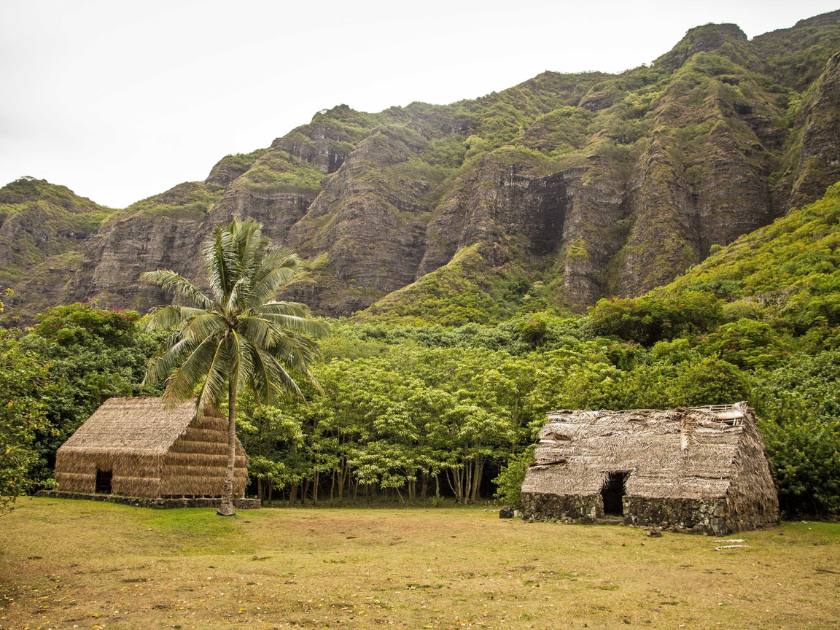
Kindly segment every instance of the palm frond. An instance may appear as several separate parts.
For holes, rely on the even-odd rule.
[[[289,315],[301,317],[310,317],[310,312],[307,306],[301,303],[286,301],[271,301],[255,306],[251,309],[255,314],[276,314]]]
[[[236,381],[238,388],[242,386],[250,377],[253,372],[253,368],[250,349],[251,344],[239,334],[235,330],[231,330],[229,336],[230,356],[230,378]]]
[[[274,344],[264,350],[281,362],[284,366],[296,372],[304,373],[319,357],[319,347],[316,341],[308,337],[289,331],[283,331],[283,334],[276,338]]]
[[[217,302],[221,305],[225,303],[229,291],[235,279],[236,257],[230,232],[219,227],[214,230],[213,239],[208,239],[203,248],[203,256],[205,260],[205,266],[211,281],[212,289]]]
[[[202,357],[204,362],[203,373],[206,377],[196,400],[196,409],[198,416],[203,415],[204,408],[211,407],[217,407],[220,401],[222,401],[226,392],[225,388],[230,372],[228,338],[224,337],[215,341],[211,347],[212,357]]]
[[[152,386],[167,379],[173,370],[178,367],[186,356],[195,351],[200,342],[195,340],[182,338],[180,333],[174,333],[164,344],[165,349],[157,356],[151,359],[144,378],[142,384]]]
[[[251,291],[249,295],[248,306],[256,306],[264,303],[273,298],[280,286],[289,282],[300,269],[300,262],[298,257],[284,248],[280,248],[269,251],[263,260],[261,266],[254,272]]]
[[[225,321],[220,314],[214,311],[202,311],[201,313],[189,319],[182,328],[181,333],[184,337],[198,341],[200,341],[212,335],[222,333],[227,325]]]
[[[238,306],[242,298],[247,295],[249,288],[249,278],[246,276],[241,276],[236,282],[231,290],[224,308],[225,312],[229,313],[236,307]]]
[[[240,354],[240,363],[241,369],[240,373],[242,385],[249,384],[256,397],[258,403],[266,403],[273,399],[271,388],[272,378],[276,376],[270,366],[267,367],[258,352],[258,347],[243,335],[236,335],[237,350]]]
[[[246,316],[239,319],[238,331],[253,344],[260,347],[270,347],[273,343],[278,333],[273,328],[271,323],[261,318],[252,316]]]
[[[317,339],[329,338],[333,333],[332,328],[328,323],[298,315],[277,314],[263,311],[263,309],[254,309],[255,313],[263,319],[284,329],[311,336]]]
[[[216,363],[219,352],[224,345],[223,341],[210,337],[200,342],[184,361],[173,371],[167,382],[163,397],[167,407],[172,407],[191,398],[196,387],[204,376],[209,374]]]
[[[206,309],[171,305],[166,305],[153,308],[145,319],[144,327],[149,330],[169,330],[180,326],[183,322],[188,321],[195,317],[208,312]]]
[[[239,277],[252,277],[254,273],[261,265],[270,242],[262,233],[262,227],[259,223],[252,221],[237,225],[235,231],[235,239],[237,243]]]
[[[255,349],[260,359],[262,365],[266,366],[267,372],[272,375],[269,385],[274,391],[274,395],[282,393],[290,393],[306,400],[294,379],[275,358],[265,351],[255,347]]]
[[[173,290],[188,298],[198,307],[204,309],[208,309],[212,308],[212,300],[203,293],[188,280],[176,272],[169,270],[158,270],[141,274],[140,279],[143,281],[155,284],[166,290]]]
[[[269,364],[264,360],[257,347],[251,344],[253,372],[251,373],[250,385],[255,397],[257,404],[270,404],[274,402],[274,392],[271,384],[277,381],[277,376],[275,372],[274,366]]]

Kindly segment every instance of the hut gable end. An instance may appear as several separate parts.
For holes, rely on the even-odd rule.
[[[162,469],[160,495],[165,496],[221,496],[227,459],[227,418],[205,414],[201,420],[195,419],[177,439],[165,456]],[[242,446],[237,439],[236,450],[236,464],[234,480],[235,496],[243,496],[247,482],[247,457]]]
[[[542,430],[534,464],[528,470],[522,487],[523,513],[538,518],[598,518],[604,516],[604,490],[610,486],[610,497],[621,494],[620,513],[628,523],[659,524],[663,521],[691,528],[700,524],[709,531],[747,529],[777,521],[778,505],[763,446],[751,411],[744,402],[735,405],[671,410],[584,411],[564,410],[550,413]],[[616,486],[620,478],[624,489]]]

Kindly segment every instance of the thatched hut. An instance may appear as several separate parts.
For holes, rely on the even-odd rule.
[[[622,519],[625,524],[668,526],[717,534],[760,528],[778,522],[778,499],[763,445],[752,411],[744,402],[735,405],[671,410],[587,411],[557,411],[548,414],[548,422],[541,431],[535,462],[527,471],[522,490],[523,516],[537,519],[560,518],[594,520],[611,516]]]
[[[221,497],[227,462],[227,419],[217,411],[207,411],[198,419],[194,402],[186,402],[172,409],[166,409],[161,398],[109,398],[58,450],[56,460],[56,480],[60,491],[121,495],[135,497],[176,498]],[[243,498],[247,479],[247,456],[238,440],[233,496]]]

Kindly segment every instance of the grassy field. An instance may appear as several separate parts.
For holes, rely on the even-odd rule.
[[[840,628],[840,524],[788,523],[775,530],[739,535],[749,547],[716,551],[716,538],[665,533],[662,538],[648,538],[642,530],[616,526],[582,526],[502,520],[481,508],[393,510],[268,509],[241,512],[234,520],[217,517],[211,510],[154,510],[98,503],[52,499],[24,499],[13,513],[0,519],[0,628],[176,628],[221,628],[233,625],[250,628],[674,628]]]

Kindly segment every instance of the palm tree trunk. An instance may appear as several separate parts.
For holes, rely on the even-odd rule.
[[[233,375],[229,382],[229,415],[228,438],[228,459],[222,495],[221,505],[217,513],[223,516],[231,516],[235,515],[235,510],[233,502],[235,460],[236,454],[236,439],[235,424],[236,402],[236,385]]]

